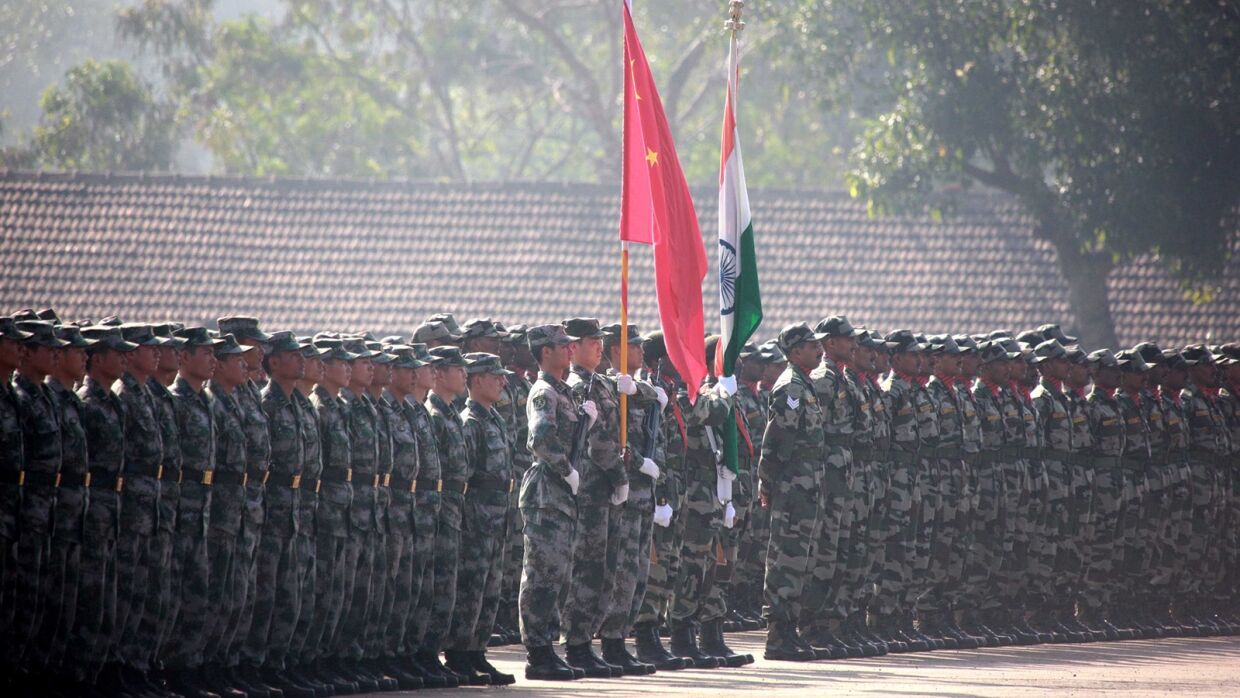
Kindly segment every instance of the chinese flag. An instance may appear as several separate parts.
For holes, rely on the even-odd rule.
[[[658,308],[669,359],[685,381],[691,400],[695,400],[698,387],[707,374],[705,360],[703,304],[701,287],[708,265],[694,205],[677,156],[669,126],[643,50],[634,27],[628,1],[623,3],[625,80],[623,142],[623,171],[620,234],[621,240],[653,245]]]

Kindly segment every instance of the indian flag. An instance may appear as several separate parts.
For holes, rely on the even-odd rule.
[[[743,346],[761,324],[762,313],[754,238],[735,111],[739,71],[737,41],[733,35],[729,57],[728,79],[722,133],[718,222],[719,257],[718,261],[721,339],[715,358],[716,376],[733,375],[736,359]]]
[[[719,256],[718,261],[721,339],[715,353],[715,374],[720,377],[734,375],[735,362],[742,348],[761,323],[762,315],[754,237],[736,121],[736,102],[739,79],[739,60],[736,33],[731,38],[722,133],[718,219]],[[738,416],[730,415],[722,430],[724,463],[734,472],[738,472]]]

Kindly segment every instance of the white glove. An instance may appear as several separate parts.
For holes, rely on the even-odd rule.
[[[653,386],[660,406],[660,410],[666,409],[669,399],[666,390],[660,386]]]
[[[720,377],[716,385],[719,393],[722,397],[727,398],[737,393],[737,381],[735,375]]]
[[[637,391],[637,386],[635,381],[631,375],[627,374],[620,374],[617,379],[617,387],[620,392],[626,395],[634,395]]]
[[[717,496],[718,500],[721,504],[730,502],[732,499],[732,480],[721,477],[717,477]]]
[[[733,481],[737,478],[737,474],[725,465],[717,465],[717,478]]]
[[[654,524],[665,528],[670,526],[673,513],[672,507],[667,504],[662,504],[655,507],[653,519]]]
[[[723,523],[724,527],[730,529],[734,527],[736,515],[736,512],[733,506],[732,502],[728,501],[726,505],[724,513],[724,518]]]
[[[589,422],[587,430],[591,428],[598,419],[598,408],[592,400],[586,400],[581,405],[581,409],[589,418]]]
[[[640,472],[655,480],[659,479],[660,473],[660,469],[652,459],[644,458],[640,468]]]
[[[614,490],[610,498],[611,504],[618,506],[623,504],[628,500],[629,494],[629,486],[627,483],[617,486]]]
[[[578,472],[574,467],[565,479],[569,486],[572,494],[576,497],[580,483],[580,477]]]

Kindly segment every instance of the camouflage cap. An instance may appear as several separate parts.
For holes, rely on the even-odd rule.
[[[794,347],[804,342],[817,341],[823,340],[827,336],[815,332],[804,322],[786,326],[779,334],[777,338],[777,347],[786,354]]]
[[[62,322],[57,313],[53,308],[49,307],[38,311],[36,314],[37,318],[43,320],[51,322],[58,325],[63,323]]]
[[[16,321],[11,317],[0,317],[0,338],[4,338],[19,341],[24,341],[29,338],[31,333],[25,332],[18,329]]]
[[[856,338],[861,336],[864,331],[856,329],[845,316],[832,316],[821,320],[817,324],[814,329],[819,334],[824,335],[824,338],[839,337],[849,337]]]
[[[927,342],[932,353],[951,355],[958,355],[962,353],[962,350],[951,335],[943,334],[928,336]]]
[[[160,341],[162,346],[178,349],[183,347],[184,343],[180,338],[175,335],[175,330],[178,329],[174,323],[162,323],[151,325],[152,332]]]
[[[56,333],[55,325],[50,322],[39,320],[23,320],[16,323],[18,329],[30,335],[22,341],[26,344],[59,348],[69,345],[66,341],[59,338]]]
[[[1035,330],[1026,330],[1026,331],[1019,333],[1015,338],[1018,342],[1029,345],[1031,347],[1035,347],[1042,342],[1045,341],[1045,337],[1039,332]]]
[[[644,336],[642,345],[644,359],[647,363],[657,361],[661,359],[666,358],[667,354],[664,336],[662,330],[656,330]]]
[[[122,333],[126,340],[142,346],[161,346],[165,343],[153,333],[153,329],[150,325],[141,323],[125,323],[121,328]]]
[[[460,337],[463,333],[462,329],[455,318],[453,313],[447,312],[433,314],[426,319],[426,323],[437,321],[442,323],[449,331],[453,336]]]
[[[380,344],[385,346],[396,345],[405,345],[404,338],[399,335],[389,335],[379,339]]]
[[[259,322],[257,318],[245,316],[228,316],[219,318],[217,324],[220,334],[233,334],[238,341],[247,339],[262,342],[268,342],[272,336],[259,329]]]
[[[441,368],[448,367],[463,367],[467,366],[467,362],[462,355],[460,349],[454,346],[439,346],[429,350],[431,355],[438,359],[436,365]]]
[[[366,343],[368,349],[377,353],[372,359],[373,363],[377,365],[386,365],[394,363],[398,358],[395,353],[391,352],[388,347],[385,347],[376,341]]]
[[[427,345],[420,343],[414,343],[409,345],[412,350],[412,354],[422,365],[430,365],[435,363],[439,360],[429,352]]]
[[[42,320],[34,309],[30,308],[25,308],[18,311],[11,316],[16,322],[31,321],[38,321]]]
[[[336,337],[330,337],[320,334],[313,337],[313,345],[320,350],[322,359],[326,360],[351,361],[357,357],[344,347],[344,341]]]
[[[473,352],[464,355],[463,358],[466,362],[466,372],[471,375],[485,373],[508,376],[515,375],[505,368],[497,355],[483,352]]]
[[[747,342],[741,349],[738,355],[742,360],[748,360],[758,352],[758,346],[752,342]]]
[[[1190,365],[1178,350],[1164,350],[1161,360],[1161,365],[1170,370],[1187,370]]]
[[[1045,361],[1059,359],[1067,359],[1068,352],[1064,345],[1053,339],[1045,340],[1035,346],[1033,350],[1035,363],[1041,363]]]
[[[541,325],[528,328],[526,333],[528,346],[532,351],[541,346],[563,346],[577,340],[577,337],[569,336],[562,325]]]
[[[223,343],[216,346],[214,352],[217,357],[247,353],[251,351],[259,351],[258,347],[250,345],[241,345],[233,334],[222,334],[219,338]]]
[[[1054,340],[1066,346],[1078,344],[1078,337],[1066,335],[1058,324],[1045,324],[1036,329],[1042,336],[1045,340]]]
[[[1150,342],[1142,342],[1133,347],[1133,351],[1137,353],[1147,363],[1153,365],[1161,364],[1163,360],[1163,351],[1156,343]]]
[[[272,354],[290,352],[300,352],[301,346],[298,342],[294,334],[290,331],[282,331],[271,334],[266,347],[267,354]]]
[[[367,347],[365,340],[357,337],[350,337],[348,338],[342,338],[344,349],[352,355],[349,360],[368,359],[374,359],[379,353]]]
[[[1189,366],[1200,365],[1213,365],[1216,359],[1206,346],[1201,344],[1186,346],[1181,353],[1184,359]]]
[[[1110,349],[1102,348],[1089,353],[1086,358],[1088,363],[1094,368],[1119,368],[1119,363],[1114,353]]]
[[[958,335],[954,335],[953,339],[960,349],[962,353],[975,353],[978,349],[978,343],[972,336],[965,334]]]
[[[596,318],[572,318],[561,321],[565,331],[569,336],[579,339],[592,338],[602,338],[604,335]]]
[[[1071,363],[1079,365],[1086,365],[1088,362],[1087,354],[1077,345],[1069,345],[1065,347],[1066,351],[1065,358]]]
[[[1002,343],[988,340],[978,343],[978,351],[982,364],[988,364],[997,361],[1007,360],[1020,357],[1019,353],[1016,354],[1006,351]]]
[[[1133,373],[1146,372],[1151,368],[1138,353],[1132,350],[1123,350],[1115,354],[1117,362],[1121,370]]]
[[[120,317],[115,315],[111,315],[104,318],[97,323],[96,324],[100,326],[110,326],[119,327],[124,324]]]
[[[995,330],[986,334],[984,338],[992,341],[997,340],[1014,339],[1013,333],[1009,330]]]
[[[128,352],[136,349],[138,345],[125,340],[122,331],[119,327],[111,326],[96,325],[86,327],[81,330],[84,337],[96,341],[87,351],[94,353],[108,350],[122,352]]]
[[[887,334],[884,340],[886,344],[892,352],[897,353],[922,351],[928,348],[928,345],[919,342],[912,331],[904,329],[905,330],[895,330]]]
[[[619,342],[621,325],[620,323],[612,323],[601,328],[605,341],[612,342]],[[627,344],[641,344],[644,338],[641,335],[637,325],[633,324],[629,324],[627,330]]]
[[[413,342],[425,343],[433,341],[441,341],[454,342],[460,339],[459,335],[455,334],[441,321],[428,321],[416,327],[412,335]]]
[[[182,348],[188,349],[202,346],[215,347],[221,346],[225,341],[212,337],[209,332],[205,327],[198,326],[182,328],[176,332],[177,337],[182,340],[183,344]]]
[[[517,324],[506,328],[506,336],[502,337],[501,341],[507,344],[520,345],[526,344],[526,338],[527,326],[523,324]]]
[[[787,358],[779,347],[777,339],[770,339],[758,346],[758,355],[767,363],[778,364],[787,362]]]
[[[500,339],[508,335],[503,328],[502,324],[494,321],[490,318],[476,318],[468,320],[463,327],[461,338],[464,340],[487,337]]]
[[[415,369],[427,365],[427,363],[419,359],[413,346],[398,344],[388,346],[387,351],[392,354],[395,358],[392,363],[393,368],[402,368]]]
[[[88,348],[95,344],[95,340],[87,338],[81,333],[81,328],[75,325],[56,325],[55,330],[56,336],[67,343],[66,348],[72,347],[81,348]]]
[[[315,346],[311,336],[296,336],[303,357],[307,359],[321,359],[328,351]]]

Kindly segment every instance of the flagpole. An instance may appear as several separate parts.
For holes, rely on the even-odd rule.
[[[628,281],[629,259],[629,244],[628,240],[621,240],[621,286],[620,329],[620,350],[619,354],[621,366],[615,368],[619,374],[628,374]],[[627,394],[621,392],[619,396],[620,410],[619,420],[620,426],[619,435],[621,454],[624,454],[627,447]]]

